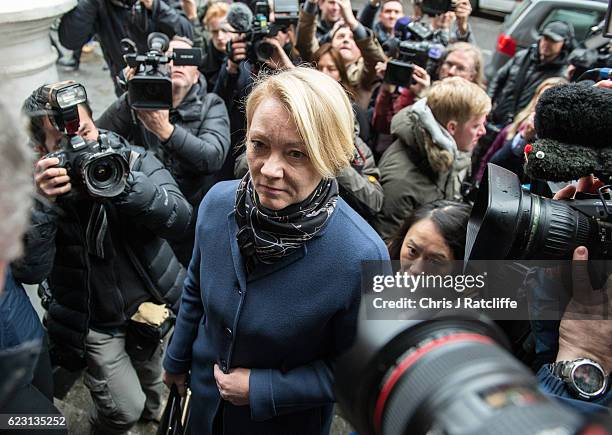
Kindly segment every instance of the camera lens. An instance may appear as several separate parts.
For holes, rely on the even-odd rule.
[[[254,46],[255,52],[257,57],[260,62],[264,62],[272,56],[274,51],[274,47],[269,43],[262,41],[257,41]]]
[[[97,197],[115,197],[124,191],[127,175],[127,164],[122,156],[114,152],[112,153],[105,153],[102,155],[92,155],[84,165],[84,178],[86,187],[91,195]]]
[[[518,178],[513,172],[489,163],[469,220],[466,241],[465,258],[471,260],[504,259],[551,259],[570,258],[574,249],[582,244],[595,252],[601,251],[598,245],[600,227],[597,221],[580,212],[572,204],[535,195],[523,189]]]

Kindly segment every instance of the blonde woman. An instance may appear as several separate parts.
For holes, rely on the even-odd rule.
[[[350,345],[354,335],[360,292],[359,270],[362,259],[383,260],[389,258],[384,244],[371,228],[339,196],[335,175],[348,166],[353,153],[353,115],[346,93],[336,81],[322,73],[306,68],[296,68],[266,78],[256,85],[246,103],[247,130],[246,141],[249,171],[243,179],[219,183],[211,189],[201,204],[196,231],[196,245],[186,281],[174,336],[166,354],[164,380],[168,385],[176,384],[182,392],[190,371],[192,395],[191,432],[200,434],[299,435],[327,434],[331,425],[335,358]]]

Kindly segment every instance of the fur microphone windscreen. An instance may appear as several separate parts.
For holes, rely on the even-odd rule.
[[[597,88],[583,82],[553,87],[545,91],[540,97],[536,106],[535,125],[538,139],[553,139],[566,144],[578,144],[585,147],[594,148],[612,147],[612,90]]]

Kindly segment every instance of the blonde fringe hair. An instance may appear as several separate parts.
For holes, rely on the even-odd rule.
[[[437,121],[444,126],[451,120],[457,121],[461,125],[476,116],[480,116],[488,114],[491,109],[491,100],[484,90],[476,84],[459,77],[451,77],[435,82],[426,93],[427,103]]]
[[[476,84],[459,77],[451,77],[434,83],[426,93],[427,103],[437,121],[445,128],[449,121],[454,120],[460,125],[464,124],[474,117],[488,114],[491,109],[491,100],[483,89]],[[425,139],[424,146],[429,165],[436,172],[447,172],[453,164],[454,157],[450,152],[441,148],[433,142],[428,133],[424,132]]]
[[[309,157],[319,175],[325,178],[335,177],[340,171],[349,165],[354,153],[353,131],[354,125],[354,116],[350,102],[343,88],[333,79],[315,69],[304,67],[298,67],[274,74],[260,76],[246,103],[247,132],[246,137],[248,147],[249,131],[255,110],[266,98],[275,98],[285,107],[296,126],[299,135],[305,146]]]
[[[202,21],[204,26],[208,31],[210,22],[214,19],[218,19],[222,18],[226,16],[229,10],[229,6],[226,2],[219,1],[210,5]]]
[[[516,115],[513,122],[508,129],[506,135],[506,140],[512,139],[518,131],[521,125],[535,110],[537,102],[541,94],[546,90],[553,87],[568,83],[567,79],[560,77],[553,77],[545,80],[537,87],[533,97],[527,106]]]

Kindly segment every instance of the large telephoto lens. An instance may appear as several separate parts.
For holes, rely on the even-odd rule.
[[[94,155],[89,158],[85,164],[83,169],[85,185],[91,196],[98,197],[105,197],[109,198],[117,196],[124,191],[128,172],[128,167],[124,158],[119,153],[105,153],[102,155]]]
[[[466,241],[465,259],[472,260],[516,259],[571,259],[573,251],[578,246],[587,246],[591,252],[601,252],[599,231],[604,227],[594,217],[603,214],[603,203],[597,200],[585,201],[558,201],[532,194],[521,187],[519,179],[514,173],[489,162],[469,220]]]
[[[507,341],[497,327],[488,319],[471,317],[456,316],[424,321],[367,321],[361,316],[357,341],[351,350],[339,361],[336,372],[336,395],[343,414],[355,427],[360,435],[410,435],[429,434],[462,435],[524,435],[546,433],[574,433],[581,423],[580,417],[567,411],[538,392],[536,378],[507,351]]]

